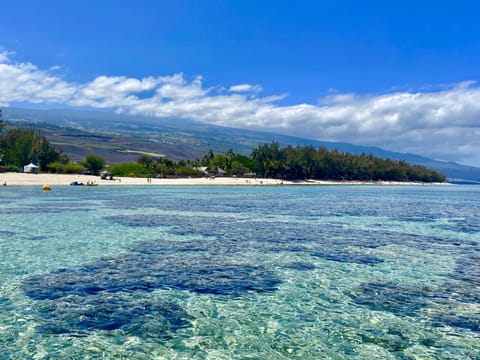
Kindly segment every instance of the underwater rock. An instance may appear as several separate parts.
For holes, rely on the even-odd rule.
[[[177,304],[170,302],[150,302],[143,300],[138,300],[111,294],[101,294],[103,295],[86,297],[72,296],[65,297],[60,300],[49,301],[40,307],[40,312],[45,320],[45,324],[39,327],[42,332],[55,334],[70,333],[82,335],[90,331],[103,330],[114,330],[120,328],[131,335],[142,335],[155,329],[155,336],[164,338],[181,328],[189,326],[191,317]]]
[[[387,282],[370,282],[360,286],[355,293],[349,294],[355,303],[366,306],[372,310],[377,311],[387,311],[402,316],[412,316],[420,309],[427,305],[426,299],[430,296],[419,287],[403,287]]]
[[[480,293],[480,253],[473,253],[471,251],[469,255],[456,261],[456,272],[455,277],[460,280],[468,283],[472,286],[477,287],[476,294]]]
[[[480,332],[480,314],[458,315],[460,314],[442,314],[434,317],[433,322],[432,320],[432,325],[438,327],[442,327],[446,325],[459,328],[466,329],[476,332]]]
[[[352,263],[368,265],[373,265],[378,264],[384,262],[384,260],[375,256],[373,256],[356,252],[348,252],[344,250],[336,250],[329,252],[312,252],[311,255],[322,258],[326,260],[338,262],[348,263]]]
[[[377,311],[386,311],[399,316],[423,316],[418,312],[422,309],[428,307],[434,310],[424,319],[433,326],[438,327],[449,326],[476,331],[480,331],[480,313],[470,313],[467,315],[460,313],[436,311],[436,305],[447,305],[451,306],[452,301],[467,302],[478,304],[480,300],[480,295],[477,288],[463,287],[457,284],[446,285],[433,289],[428,287],[418,286],[398,286],[391,283],[377,282],[372,282],[361,285],[355,293],[347,294],[352,298],[355,303],[366,306],[372,310]]]
[[[232,295],[248,291],[255,291],[259,292],[274,291],[280,282],[276,275],[262,266],[254,265],[229,263],[227,259],[209,254],[194,251],[188,254],[182,253],[153,254],[132,253],[121,256],[101,259],[89,265],[73,270],[60,270],[49,274],[33,276],[25,280],[22,287],[24,291],[30,298],[38,300],[55,299],[71,295],[85,296],[97,294],[103,292],[113,293],[125,291],[149,291],[162,288],[185,290],[200,293]]]
[[[125,294],[131,294],[138,291],[150,292],[156,289],[174,289],[213,295],[237,296],[247,292],[268,292],[275,291],[281,282],[274,272],[262,266],[239,262],[234,262],[218,248],[205,246],[196,242],[151,241],[137,244],[133,252],[119,256],[104,258],[76,269],[62,269],[51,273],[29,277],[22,283],[22,289],[31,299],[45,301],[41,312],[47,323],[47,330],[56,334],[70,331],[109,330],[126,327],[130,329],[132,319],[152,316],[164,318],[161,322],[173,323],[173,329],[183,325],[186,315],[177,305],[140,302],[132,303],[121,298]]]

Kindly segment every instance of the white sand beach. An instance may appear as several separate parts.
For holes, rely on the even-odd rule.
[[[102,180],[99,176],[70,174],[51,174],[11,173],[0,173],[0,185],[6,184],[8,186],[41,186],[45,185],[54,186],[68,185],[76,181],[86,183],[91,182],[100,186],[115,186],[138,185],[152,186],[153,185],[181,185],[185,186],[202,185],[225,185],[230,186],[239,185],[243,186],[290,185],[421,185],[424,183],[412,182],[393,182],[385,181],[373,182],[351,181],[331,181],[317,180],[291,181],[263,178],[247,178],[231,177],[201,178],[166,178],[168,179],[153,178],[148,182],[146,178],[128,177],[118,177],[113,180]],[[433,185],[440,185],[436,183]],[[443,185],[447,183],[440,183]]]
[[[69,185],[73,182],[81,182],[85,184],[89,182],[102,186],[148,185],[242,185],[272,185],[293,184],[293,182],[285,181],[274,179],[253,179],[230,177],[202,178],[151,178],[149,182],[147,178],[133,177],[114,177],[114,180],[106,180],[102,179],[98,176],[89,175],[67,174],[49,174],[43,173],[39,174],[27,173],[0,173],[0,185],[6,184],[8,186],[39,186],[48,185],[52,186]]]

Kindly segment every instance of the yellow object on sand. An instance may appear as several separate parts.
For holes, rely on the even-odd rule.
[[[51,189],[52,188],[48,185],[43,185],[42,188],[43,191],[50,191]]]

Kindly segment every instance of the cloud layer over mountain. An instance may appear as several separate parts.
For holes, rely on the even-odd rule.
[[[226,86],[204,87],[201,76],[189,79],[182,74],[137,79],[124,76],[99,76],[88,82],[82,83],[68,81],[58,73],[58,67],[41,69],[31,63],[15,62],[12,53],[0,51],[0,106],[35,104],[111,109],[118,112],[151,116],[187,118],[218,125],[267,131],[322,140],[350,142],[358,144],[377,146],[394,151],[415,153],[438,159],[453,160],[480,167],[480,89],[472,80],[432,91],[414,92],[400,92],[368,95],[350,94],[334,94],[321,99],[315,104],[282,105],[278,103],[287,95],[261,96],[262,86],[254,84],[237,84]]]

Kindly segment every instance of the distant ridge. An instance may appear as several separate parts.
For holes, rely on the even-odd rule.
[[[203,156],[210,148],[215,152],[225,152],[231,148],[238,153],[248,154],[256,146],[276,140],[281,146],[290,145],[324,147],[354,154],[371,154],[376,157],[407,161],[412,164],[422,165],[441,172],[447,176],[450,181],[461,183],[480,183],[480,168],[462,165],[454,162],[442,162],[418,155],[393,152],[376,147],[356,145],[348,143],[320,141],[265,132],[210,125],[191,120],[179,119],[165,119],[119,114],[108,112],[61,109],[42,110],[19,108],[3,108],[5,120],[25,126],[32,126],[41,130],[53,144],[58,145],[74,160],[82,160],[89,153],[94,152],[105,157],[111,163],[122,161],[133,161],[138,157],[138,153],[161,153],[173,160],[186,159],[193,159]]]

